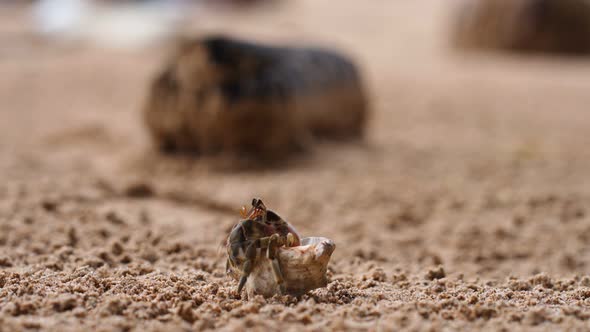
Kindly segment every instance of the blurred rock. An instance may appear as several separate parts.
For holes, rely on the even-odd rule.
[[[171,59],[152,83],[144,111],[146,123],[154,142],[162,151],[207,154],[230,152],[272,158],[283,157],[290,152],[303,150],[310,136],[334,139],[349,139],[362,137],[367,115],[367,100],[358,70],[349,59],[337,53],[324,49],[276,47],[247,42],[224,37],[209,37],[183,41]]]
[[[469,49],[497,49],[524,52],[564,53],[569,54],[585,54],[590,53],[590,1],[586,0],[467,0],[460,6],[454,23],[453,42],[458,48]]]

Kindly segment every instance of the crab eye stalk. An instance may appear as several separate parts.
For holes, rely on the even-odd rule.
[[[252,207],[257,208],[261,208],[266,209],[264,204],[262,200],[259,198],[254,198],[252,201]]]

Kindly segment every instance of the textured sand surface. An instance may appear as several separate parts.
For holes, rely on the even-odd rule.
[[[491,56],[466,57],[446,50],[446,19],[449,8],[445,1],[376,1],[370,6],[358,1],[345,1],[335,10],[332,1],[309,0],[240,15],[226,12],[195,18],[194,31],[227,31],[268,41],[321,42],[348,50],[362,63],[371,90],[374,112],[366,144],[355,146],[320,144],[310,156],[294,161],[289,168],[265,171],[223,172],[213,160],[161,157],[151,151],[139,118],[147,81],[158,67],[163,51],[107,51],[88,48],[54,48],[29,38],[19,11],[4,11],[0,20],[0,123],[0,331],[28,330],[173,330],[227,329],[337,330],[444,329],[527,330],[586,329],[590,321],[590,117],[590,60]],[[239,208],[254,196],[258,196],[307,236],[326,236],[337,244],[328,273],[331,283],[300,298],[282,297],[240,300],[233,292],[237,284],[225,275],[222,243],[238,217]]]

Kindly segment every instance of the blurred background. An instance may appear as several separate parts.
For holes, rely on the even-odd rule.
[[[3,1],[0,8],[1,127],[0,136],[6,178],[54,177],[55,172],[70,177],[82,172],[113,178],[116,183],[122,175],[136,177],[163,175],[189,177],[201,194],[233,204],[257,193],[271,195],[277,204],[287,204],[291,195],[302,197],[305,184],[315,187],[318,181],[324,188],[347,187],[338,205],[357,204],[383,218],[391,213],[391,202],[379,195],[392,198],[424,192],[456,192],[453,196],[471,197],[472,190],[485,197],[487,190],[517,192],[524,190],[542,192],[571,185],[586,191],[588,152],[587,118],[589,61],[584,57],[490,51],[468,52],[454,47],[455,30],[478,11],[457,1],[377,1],[372,3],[316,1],[43,1]],[[212,33],[222,33],[251,40],[288,45],[318,45],[339,49],[351,55],[359,65],[369,89],[373,111],[364,147],[337,147],[322,144],[304,165],[268,175],[209,175],[213,167],[201,159],[177,161],[152,153],[139,113],[151,79],[159,69],[178,36],[203,36]],[[482,15],[488,32],[505,24],[494,22],[494,9],[502,16],[506,8],[489,8]],[[329,197],[314,191],[315,198],[300,198],[315,206]],[[335,180],[343,176],[349,181],[343,184]]]
[[[421,211],[440,199],[451,205],[477,205],[497,195],[520,202],[530,196],[559,192],[586,194],[589,164],[587,107],[590,64],[587,58],[536,53],[502,52],[491,47],[487,51],[471,52],[455,47],[457,26],[470,26],[479,14],[489,26],[479,29],[488,32],[506,25],[493,12],[506,13],[506,5],[486,8],[482,13],[457,1],[375,1],[365,5],[355,1],[194,1],[90,1],[47,0],[41,1],[3,1],[0,8],[0,73],[2,173],[8,183],[41,179],[51,182],[60,179],[100,177],[118,183],[130,177],[142,181],[149,179],[179,190],[194,191],[233,207],[253,196],[272,197],[270,204],[304,219],[302,228],[333,231],[335,221],[319,224],[308,219],[315,214],[338,219],[343,213],[351,220],[338,222],[366,233],[368,243],[392,240],[388,235],[374,241],[370,238],[373,231],[392,221],[407,204]],[[289,45],[320,45],[345,51],[357,61],[367,84],[373,108],[365,145],[341,147],[323,144],[301,164],[280,171],[257,174],[219,174],[206,160],[163,157],[152,151],[139,114],[149,83],[179,36],[203,36],[209,33],[222,33],[251,40]],[[455,220],[448,220],[434,227],[460,233]],[[507,215],[526,213],[512,206],[504,211]],[[471,227],[474,221],[465,216],[465,227]],[[369,215],[375,221],[363,229]],[[492,218],[494,223],[511,221]]]

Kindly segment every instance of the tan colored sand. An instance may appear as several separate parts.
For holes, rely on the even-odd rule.
[[[586,329],[590,318],[590,151],[588,106],[590,102],[590,61],[581,59],[481,57],[463,57],[445,49],[445,18],[449,8],[443,1],[379,1],[370,6],[358,1],[341,2],[309,0],[259,12],[213,14],[196,18],[193,29],[222,30],[262,39],[326,43],[350,50],[364,66],[373,95],[374,115],[366,144],[354,146],[320,144],[311,156],[295,161],[290,169],[233,173],[219,171],[216,160],[165,159],[151,152],[137,112],[149,77],[159,65],[162,51],[134,52],[52,48],[30,39],[18,27],[18,14],[0,20],[1,35],[23,34],[0,53],[0,331],[29,330],[181,330],[215,328],[229,329],[336,330],[442,329],[527,330]],[[222,242],[238,216],[238,208],[256,195],[292,223],[306,236],[327,236],[338,244],[328,272],[331,282],[325,287],[300,298],[282,297],[241,301],[232,292],[237,284],[225,275]]]

